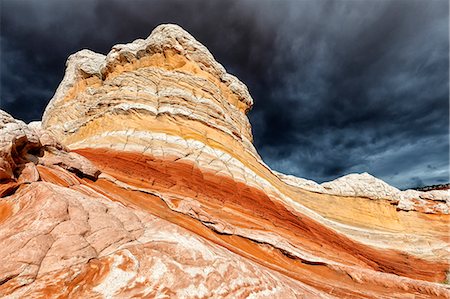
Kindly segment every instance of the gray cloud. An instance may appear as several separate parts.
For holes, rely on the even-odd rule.
[[[65,59],[72,53],[85,47],[106,54],[112,45],[147,36],[159,23],[178,23],[204,43],[224,66],[247,84],[255,100],[255,106],[250,114],[256,145],[265,161],[277,170],[321,181],[330,180],[347,173],[367,171],[401,188],[448,181],[449,61],[448,1],[380,0],[350,1],[303,0],[290,1],[252,0],[230,1],[209,0],[101,1],[48,1],[3,0],[1,12],[1,107],[15,116],[29,121],[40,117],[45,106],[63,76]]]

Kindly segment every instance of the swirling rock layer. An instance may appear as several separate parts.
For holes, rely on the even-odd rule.
[[[65,76],[44,114],[42,123],[24,124],[1,112],[0,193],[0,295],[14,298],[31,297],[85,297],[126,298],[132,297],[221,298],[333,298],[450,298],[450,292],[444,283],[449,269],[449,192],[400,191],[367,174],[351,175],[320,185],[314,182],[274,172],[263,163],[252,144],[251,128],[246,114],[254,103],[244,84],[224,70],[204,46],[177,25],[163,25],[156,28],[148,38],[125,45],[116,45],[107,56],[84,50],[69,57]]]

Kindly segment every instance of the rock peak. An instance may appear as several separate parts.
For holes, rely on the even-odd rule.
[[[135,40],[131,43],[115,45],[106,56],[87,50],[82,50],[70,56],[66,64],[66,72],[64,78],[44,112],[43,127],[47,129],[63,140],[75,133],[88,122],[92,120],[93,109],[104,112],[108,109],[98,109],[100,104],[111,110],[116,102],[111,102],[112,93],[117,93],[116,98],[123,96],[124,91],[134,89],[138,93],[134,100],[128,95],[120,103],[145,105],[151,102],[150,96],[154,95],[159,96],[159,87],[163,86],[161,90],[165,98],[170,97],[189,101],[200,110],[200,105],[205,103],[204,110],[213,109],[218,113],[217,118],[233,134],[251,144],[252,138],[250,125],[245,115],[254,104],[246,86],[234,76],[227,73],[223,66],[217,62],[209,51],[190,34],[177,25],[163,24],[154,29],[148,38]],[[170,80],[182,82],[177,86],[167,86]],[[123,87],[120,82],[125,77],[133,81],[128,81]],[[160,113],[157,107],[153,106],[156,114]],[[193,86],[186,89],[186,83]],[[145,78],[144,82],[135,78]],[[70,113],[60,113],[62,109]],[[206,98],[212,103],[206,104]],[[72,105],[77,107],[68,110]]]

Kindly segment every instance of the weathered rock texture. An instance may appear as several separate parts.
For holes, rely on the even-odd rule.
[[[252,144],[251,129],[246,114],[254,103],[244,84],[224,70],[204,46],[177,25],[163,25],[156,28],[148,38],[125,45],[116,45],[106,57],[84,49],[68,58],[65,77],[48,106],[40,123],[25,124],[2,112],[0,116],[0,296],[12,298],[128,298],[132,297],[185,298],[297,298],[450,298],[450,291],[444,283],[449,267],[449,191],[401,191],[367,174],[351,175],[320,185],[314,182],[277,173],[264,164]]]

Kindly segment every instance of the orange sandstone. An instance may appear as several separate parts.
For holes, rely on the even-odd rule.
[[[446,284],[449,266],[449,217],[450,194],[449,190],[419,191],[401,191],[367,174],[354,174],[323,184],[277,173],[264,164],[252,143],[251,127],[246,115],[254,103],[245,85],[225,70],[204,46],[177,25],[161,25],[147,38],[125,45],[116,45],[106,56],[83,50],[69,57],[65,76],[44,114],[42,123],[24,124],[2,111],[0,117],[0,297],[93,298],[171,297],[234,298],[450,298],[450,291]]]

